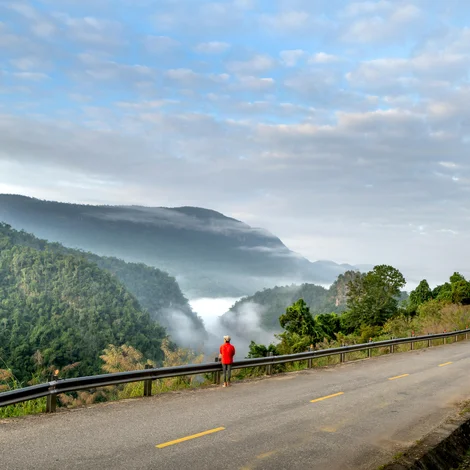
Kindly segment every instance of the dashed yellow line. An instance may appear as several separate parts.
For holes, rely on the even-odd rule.
[[[206,431],[192,435],[181,438],[175,440],[160,444],[156,445],[157,446],[155,447],[160,449],[186,441],[201,437],[207,435],[221,431],[226,429],[224,427],[221,427],[217,428]]]
[[[325,400],[331,398],[339,396],[344,394],[344,392],[340,392],[338,393],[326,396],[312,400],[311,399],[311,403],[313,403]]]
[[[388,380],[393,380],[401,378],[408,376],[410,375],[408,374],[403,374],[401,375],[389,378]]]
[[[447,363],[439,364],[439,367],[441,367],[449,365],[453,363],[454,362],[445,362]]]

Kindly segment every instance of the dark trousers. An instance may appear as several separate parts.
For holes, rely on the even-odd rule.
[[[222,364],[223,370],[224,379],[224,383],[226,382],[230,382],[231,376],[231,364]]]

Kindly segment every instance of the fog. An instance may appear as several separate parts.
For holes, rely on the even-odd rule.
[[[204,346],[204,351],[208,360],[218,355],[219,346],[222,344],[224,335],[230,335],[232,339],[232,343],[236,349],[236,359],[241,359],[247,356],[250,342],[252,340],[258,343],[267,344],[275,340],[274,335],[263,330],[260,326],[260,317],[263,307],[252,302],[242,305],[241,308],[222,324],[220,317],[230,309],[240,298],[202,298],[190,300],[189,302],[192,308],[203,320],[209,337]]]

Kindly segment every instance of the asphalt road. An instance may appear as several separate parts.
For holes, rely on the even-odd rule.
[[[193,469],[320,469],[324,470],[373,469],[388,461],[398,452],[422,438],[449,416],[455,413],[457,404],[470,396],[470,341],[411,352],[389,355],[318,370],[311,370],[234,385],[227,389],[221,387],[171,393],[144,399],[129,400],[68,411],[0,422],[0,468],[4,470],[29,469]]]

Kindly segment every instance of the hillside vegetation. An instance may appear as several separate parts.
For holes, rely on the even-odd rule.
[[[175,341],[188,345],[189,337],[180,337],[179,333],[183,326],[185,330],[191,330],[194,334],[190,337],[196,344],[204,340],[206,334],[202,320],[193,312],[175,279],[159,269],[147,266],[142,263],[127,263],[114,257],[100,257],[95,254],[78,250],[67,248],[58,243],[50,243],[25,232],[12,229],[9,225],[0,223],[0,237],[7,238],[12,245],[25,246],[41,251],[50,251],[84,258],[110,273],[126,286],[129,291],[137,298],[141,306],[149,312],[152,318],[167,329]]]
[[[314,315],[306,301],[301,297],[279,314],[278,320],[283,332],[275,336],[279,342],[266,346],[252,342],[250,348],[250,357],[265,356],[270,350],[276,354],[286,354],[304,351],[311,347],[323,348],[345,344],[364,343],[370,339],[378,340],[387,338],[434,333],[468,328],[470,324],[470,283],[460,273],[454,273],[446,283],[438,286],[432,290],[424,279],[407,299],[403,300],[402,288],[405,284],[405,279],[399,271],[391,266],[380,265],[365,274],[353,273],[347,283],[345,311],[341,314],[329,313]]]
[[[223,325],[231,330],[235,330],[242,337],[250,334],[243,324],[243,319],[248,315],[256,316],[260,319],[257,327],[263,330],[275,332],[280,332],[279,316],[289,306],[299,299],[303,299],[313,316],[328,313],[340,313],[346,310],[348,283],[361,274],[355,271],[347,271],[346,273],[340,274],[332,285],[328,289],[314,284],[305,283],[301,285],[295,285],[276,287],[256,292],[254,295],[245,297],[236,302],[227,313],[222,316],[221,321]]]
[[[12,375],[21,382],[30,381],[41,371],[69,367],[69,375],[87,375],[99,373],[101,369],[100,355],[109,344],[129,344],[143,353],[146,357],[158,361],[162,360],[161,342],[165,336],[165,330],[151,319],[149,314],[141,308],[137,300],[117,279],[84,258],[48,251],[39,251],[29,247],[13,245],[8,237],[0,236],[0,357],[5,370],[11,369]]]

